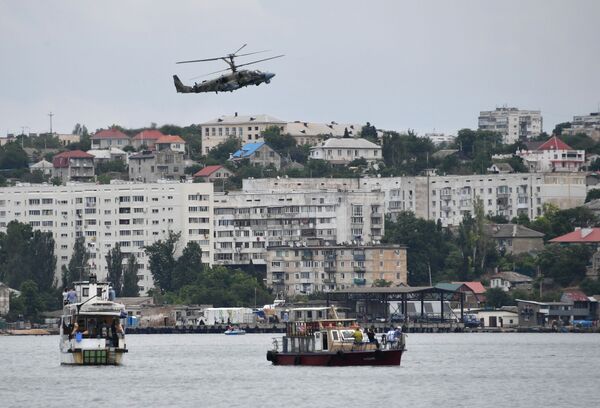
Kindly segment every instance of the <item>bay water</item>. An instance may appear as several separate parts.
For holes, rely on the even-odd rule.
[[[397,406],[418,407],[552,407],[597,406],[600,400],[600,334],[451,333],[447,334],[409,334],[401,367],[319,367],[273,366],[264,357],[272,345],[272,339],[281,335],[253,334],[230,336],[215,334],[130,335],[126,339],[129,350],[124,365],[119,367],[76,367],[59,365],[58,336],[0,337],[0,407],[278,407],[384,407]]]

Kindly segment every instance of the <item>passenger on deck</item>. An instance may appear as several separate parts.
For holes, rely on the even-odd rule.
[[[77,302],[77,294],[74,288],[70,288],[70,289],[67,294],[67,300],[69,304],[72,304]]]
[[[379,348],[379,344],[376,338],[375,332],[374,330],[374,326],[371,326],[367,331],[367,336],[369,340],[369,343],[375,343],[375,344],[378,350]]]
[[[363,337],[362,330],[361,332],[360,327],[357,327],[354,332],[352,336],[354,338],[354,342],[355,344],[359,344],[362,343]]]
[[[396,342],[396,332],[394,328],[392,326],[389,331],[386,334],[386,338],[387,344],[388,344],[390,349],[394,347]]]

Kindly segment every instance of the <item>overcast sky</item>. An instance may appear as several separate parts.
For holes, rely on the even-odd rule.
[[[464,127],[476,128],[478,112],[505,105],[542,110],[545,131],[551,131],[555,124],[598,109],[600,101],[600,1],[522,1],[396,1],[258,1],[183,1],[161,2],[114,0],[102,1],[62,0],[18,1],[0,0],[0,137],[26,126],[34,133],[49,130],[48,112],[54,112],[54,132],[69,133],[77,121],[92,130],[114,124],[130,127],[149,126],[151,122],[184,125],[203,122],[224,114],[269,114],[284,120],[363,123],[369,121],[382,129],[453,132]],[[246,42],[248,52],[269,49],[286,57],[254,65],[258,69],[277,73],[271,84],[245,88],[226,94],[176,94],[172,81],[173,73],[188,83],[188,78],[227,67],[220,61],[202,64],[174,65],[175,61],[213,57],[234,51]]]

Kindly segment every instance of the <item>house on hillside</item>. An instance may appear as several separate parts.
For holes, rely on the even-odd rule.
[[[58,154],[53,157],[53,177],[58,177],[64,182],[70,181],[87,182],[93,182],[95,179],[94,156],[80,150],[75,150],[73,151],[66,151]]]
[[[91,138],[91,145],[92,149],[104,149],[112,147],[117,147],[122,148],[130,144],[130,139],[126,134],[119,130],[114,128],[97,131]]]
[[[519,289],[529,291],[532,289],[532,285],[533,279],[530,277],[516,272],[510,271],[503,271],[495,274],[490,277],[490,288],[501,288],[502,290],[507,292],[512,290]]]
[[[564,245],[579,244],[584,244],[590,246],[594,252],[590,261],[590,264],[587,268],[586,276],[594,279],[600,277],[600,228],[581,228],[577,227],[574,231],[555,238],[548,242]]]
[[[116,160],[120,160],[127,164],[128,156],[126,152],[116,147],[112,147],[108,149],[95,149],[89,150],[86,152],[94,157],[94,161],[95,165],[100,163],[112,161]]]
[[[174,152],[179,152],[185,155],[185,147],[186,143],[184,139],[179,136],[173,135],[166,135],[161,137],[155,141],[155,150],[157,151],[170,150]]]
[[[556,135],[544,142],[526,142],[526,149],[517,150],[516,155],[522,158],[524,163],[528,168],[530,172],[576,172],[582,170],[585,164],[585,150],[575,150],[561,140]]]
[[[143,149],[144,150],[153,150],[155,142],[165,135],[158,130],[154,129],[148,129],[142,131],[138,133],[131,139],[131,143],[133,147],[137,150]]]
[[[318,159],[327,161],[335,165],[346,165],[355,160],[360,159],[365,159],[369,164],[377,161],[382,160],[382,150],[381,146],[362,138],[329,138],[324,142],[317,146],[311,147],[310,156],[311,159]]]
[[[145,151],[134,154],[129,157],[129,179],[146,183],[155,182],[159,180],[178,180],[184,177],[184,161],[182,152],[174,152],[169,149],[157,151]]]
[[[46,176],[51,176],[52,174],[53,168],[53,164],[49,162],[44,159],[42,159],[42,160],[36,163],[29,166],[30,172],[39,171]]]
[[[486,301],[486,290],[481,282],[471,281],[473,282],[451,282],[454,284],[458,284],[459,286],[457,290],[465,294],[465,306],[471,308],[475,308],[484,306]]]
[[[193,176],[194,179],[201,179],[202,181],[216,183],[223,181],[225,181],[235,174],[229,170],[221,165],[213,165],[211,166],[207,166],[195,173]]]
[[[486,233],[489,237],[493,238],[500,250],[508,254],[532,253],[542,251],[544,247],[543,237],[546,235],[544,234],[519,224],[486,224]]]
[[[496,163],[492,164],[489,168],[487,168],[488,173],[497,174],[503,174],[512,173],[515,171],[509,163],[504,163],[500,162],[502,163]]]
[[[229,160],[233,162],[239,162],[246,159],[253,165],[267,167],[272,164],[278,171],[281,167],[282,163],[282,157],[273,149],[264,142],[257,142],[255,143],[247,143],[239,150],[232,154]]]

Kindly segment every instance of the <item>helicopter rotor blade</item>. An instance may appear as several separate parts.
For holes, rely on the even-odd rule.
[[[285,55],[283,54],[281,55],[280,55],[263,59],[243,64],[237,65],[236,67],[238,68],[244,66],[251,65],[257,63],[282,57]]]
[[[226,69],[225,69],[209,73],[197,76],[188,79],[192,80],[197,79],[199,78],[208,76],[214,74],[222,72],[229,71],[232,69],[228,68]]]
[[[176,62],[176,64],[191,63],[200,62],[213,61],[220,60],[226,57],[217,57],[215,58],[202,59],[194,60],[189,60]]]
[[[248,45],[246,43],[244,44],[237,50],[233,53],[229,55],[237,56],[235,55],[245,47]]]
[[[260,51],[253,52],[241,54],[236,54],[235,57],[240,57],[250,55],[272,51],[270,50],[264,50]]]

